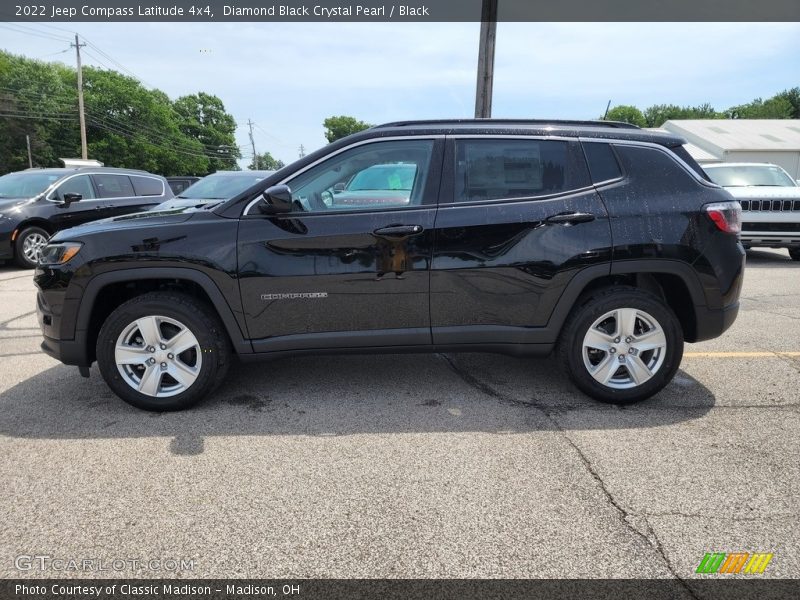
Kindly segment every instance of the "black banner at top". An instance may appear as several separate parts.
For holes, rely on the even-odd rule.
[[[480,21],[483,0],[406,0],[400,3],[389,0],[281,0],[274,2],[267,0],[54,0],[25,2],[13,0],[4,2],[0,14],[0,20],[11,22],[167,22],[371,22],[388,21],[415,22]],[[498,0],[498,20],[508,22],[660,22],[795,22],[800,21],[800,0]]]

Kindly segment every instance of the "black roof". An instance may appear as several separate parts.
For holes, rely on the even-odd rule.
[[[363,137],[369,137],[369,133],[384,135],[466,134],[555,135],[567,137],[590,137],[649,142],[671,147],[684,144],[686,140],[675,134],[642,129],[632,124],[614,121],[518,119],[442,119],[440,120],[425,120],[399,121],[378,125],[355,136],[368,134]]]

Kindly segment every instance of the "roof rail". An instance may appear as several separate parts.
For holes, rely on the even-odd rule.
[[[549,125],[568,126],[586,126],[609,127],[627,129],[641,129],[637,126],[626,122],[599,120],[555,120],[533,119],[485,119],[478,118],[474,119],[444,119],[422,120],[398,121],[378,125],[372,128],[376,129],[394,127],[410,127],[420,125],[479,125],[483,123],[489,124],[512,125],[540,125],[545,126]]]

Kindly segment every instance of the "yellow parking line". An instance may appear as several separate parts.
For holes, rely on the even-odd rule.
[[[687,352],[682,356],[689,358],[755,358],[800,357],[800,351],[774,352],[763,352],[755,351],[753,352]]]

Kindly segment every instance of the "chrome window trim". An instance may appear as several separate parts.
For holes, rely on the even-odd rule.
[[[76,177],[84,175],[90,176],[95,175],[115,175],[131,177],[131,176],[144,177],[156,180],[160,182],[162,187],[161,194],[150,196],[139,196],[135,194],[131,196],[105,197],[97,197],[86,200],[111,200],[127,198],[154,198],[163,197],[165,193],[165,183],[161,178],[148,174],[143,174],[97,172],[78,172],[67,176],[58,180],[46,189],[44,193],[45,200],[52,202],[60,202],[56,199],[50,197],[57,187],[69,180]]]
[[[431,140],[435,141],[447,137],[443,135],[417,135],[395,136],[369,138],[346,146],[328,154],[285,177],[274,185],[280,185],[284,184],[316,166],[348,150],[372,143],[377,143],[391,141],[420,140]],[[262,216],[249,214],[250,209],[258,202],[259,198],[257,197],[249,202],[243,211],[240,217],[251,216]],[[329,213],[304,213],[304,216],[315,214],[342,214],[346,211],[332,211]],[[419,205],[412,208],[422,208],[425,205]],[[368,211],[351,211],[354,212],[370,212]],[[396,207],[399,208],[410,208],[412,207]],[[388,208],[384,210],[392,210],[394,209]]]

